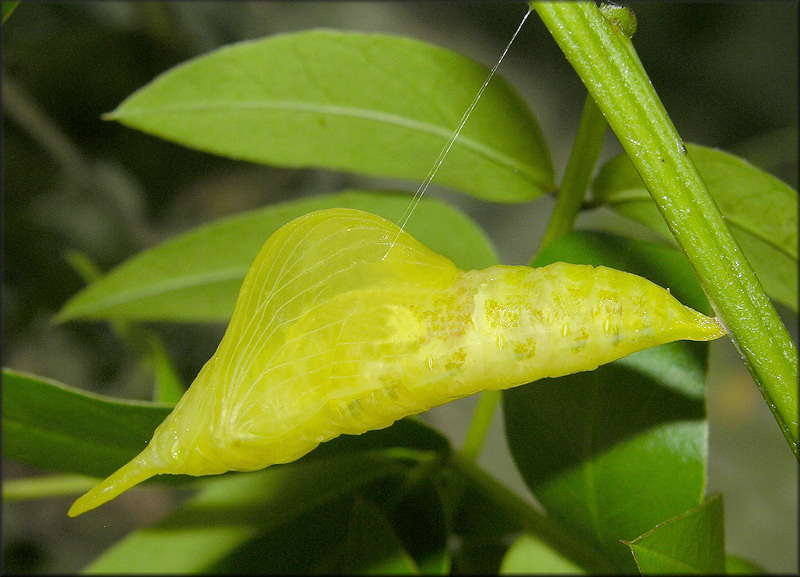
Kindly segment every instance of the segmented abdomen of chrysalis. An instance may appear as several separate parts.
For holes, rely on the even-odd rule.
[[[285,225],[266,242],[246,275],[229,326],[217,350],[142,453],[74,503],[68,514],[74,517],[103,503],[143,480],[158,474],[210,475],[232,470],[249,471],[298,459],[320,443],[342,434],[357,434],[387,426],[401,418],[486,389],[504,389],[540,379],[589,370],[639,350],[679,339],[710,340],[725,334],[718,322],[680,304],[668,291],[640,277],[604,267],[558,263],[543,267],[496,266],[480,271],[462,271],[383,218],[353,209],[332,209],[310,213]]]

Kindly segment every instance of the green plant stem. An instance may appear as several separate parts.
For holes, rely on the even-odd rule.
[[[470,424],[463,447],[460,452],[462,457],[469,461],[474,461],[480,452],[491,424],[492,419],[496,408],[501,397],[501,391],[495,391],[487,390],[481,394]]]
[[[540,246],[540,251],[554,240],[571,230],[580,208],[590,180],[592,172],[600,152],[608,124],[591,95],[587,95],[575,141],[564,175],[555,206]]]
[[[86,492],[97,484],[97,479],[81,475],[65,474],[8,480],[3,482],[2,492],[3,502],[30,500],[76,495]]]
[[[646,74],[629,39],[611,25],[592,2],[537,2],[532,5],[584,83],[637,169],[678,244],[690,262],[713,307],[724,324],[798,460],[800,456],[797,395],[798,364],[797,349],[743,253],[736,243],[695,167]]]
[[[560,525],[550,518],[536,510],[533,506],[478,467],[474,462],[467,460],[459,453],[452,453],[449,463],[456,471],[473,482],[501,507],[515,515],[526,531],[540,538],[556,551],[591,573],[608,574],[610,569],[604,560],[591,548],[585,543],[574,538]]]

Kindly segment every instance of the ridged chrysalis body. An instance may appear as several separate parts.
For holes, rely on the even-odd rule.
[[[231,470],[248,471],[297,460],[321,443],[342,434],[357,434],[387,426],[399,419],[486,389],[505,389],[541,379],[588,370],[646,348],[680,339],[712,340],[726,333],[717,321],[682,305],[666,290],[639,276],[603,267],[557,263],[539,268],[500,265],[483,270],[463,271],[381,217],[349,208],[312,212],[285,225],[268,239],[245,276],[230,323],[218,348],[168,418],[157,428],[151,442],[139,455],[75,502],[68,513],[73,517],[102,504],[149,477],[160,474],[214,475]]]

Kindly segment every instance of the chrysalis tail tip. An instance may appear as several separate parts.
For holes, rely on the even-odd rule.
[[[66,513],[70,517],[76,517],[101,505],[113,499],[122,493],[158,473],[147,458],[147,449],[139,455],[105,479],[92,489],[77,499]]]

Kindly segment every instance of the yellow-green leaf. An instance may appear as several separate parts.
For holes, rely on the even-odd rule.
[[[174,67],[126,99],[108,118],[189,147],[237,159],[290,167],[316,167],[412,180],[414,187],[426,177],[489,72],[485,67],[448,50],[409,38],[331,30],[312,30],[233,44]],[[434,180],[483,199],[504,202],[525,202],[553,188],[553,171],[539,126],[520,96],[499,77],[492,80]]]

